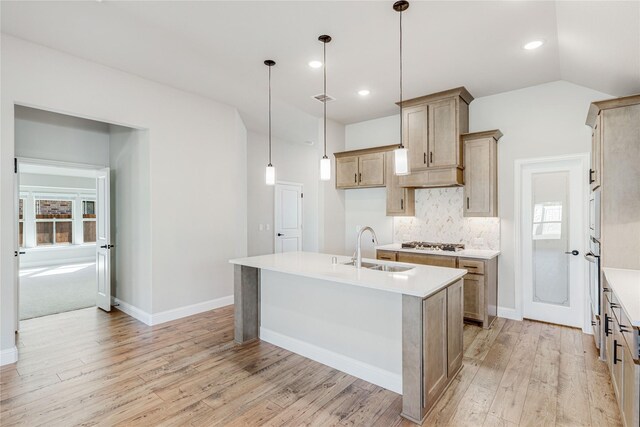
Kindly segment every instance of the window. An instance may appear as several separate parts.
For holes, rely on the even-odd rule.
[[[562,202],[547,202],[545,203],[538,203],[534,205],[533,220],[533,240],[554,239],[560,239],[562,232]]]
[[[18,240],[19,246],[21,248],[25,247],[24,226],[24,199],[20,198],[19,201],[19,236]]]
[[[36,199],[35,204],[36,236],[36,246],[59,245],[67,245],[73,243],[73,202],[68,200],[58,200]]]
[[[82,200],[83,226],[83,241],[86,243],[96,243],[96,226],[95,201],[89,200]]]

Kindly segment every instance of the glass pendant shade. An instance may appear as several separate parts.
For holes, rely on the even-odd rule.
[[[400,147],[394,150],[394,171],[395,175],[408,175],[410,172],[409,166],[408,149],[404,147]]]
[[[276,178],[275,177],[275,167],[270,164],[266,167],[265,180],[266,178],[266,185],[271,185],[269,186],[275,185]]]
[[[331,178],[331,163],[330,159],[325,156],[321,159],[320,166],[320,179],[323,181],[329,181]]]

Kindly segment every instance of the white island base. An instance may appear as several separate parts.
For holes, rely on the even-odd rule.
[[[425,266],[417,266],[406,272],[396,273],[358,269],[343,264],[349,258],[339,257],[339,265],[331,265],[331,255],[298,252],[232,260],[235,265],[235,338],[238,343],[261,339],[349,374],[403,395],[403,416],[412,421],[420,423],[462,366],[463,297],[462,280],[465,270]]]

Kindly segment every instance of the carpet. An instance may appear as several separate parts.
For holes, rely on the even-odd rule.
[[[96,302],[96,277],[95,262],[90,263],[72,264],[25,268],[20,270],[20,303],[19,312],[21,320],[80,309],[95,306]]]

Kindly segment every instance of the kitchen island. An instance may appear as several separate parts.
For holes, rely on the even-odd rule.
[[[235,310],[235,341],[243,344],[258,338],[399,393],[403,396],[402,416],[419,424],[461,368],[463,348],[463,295],[462,278],[467,272],[463,269],[438,267],[369,260],[364,260],[362,269],[347,264],[352,260],[348,257],[304,252],[291,252],[230,260],[235,266],[234,298]]]

